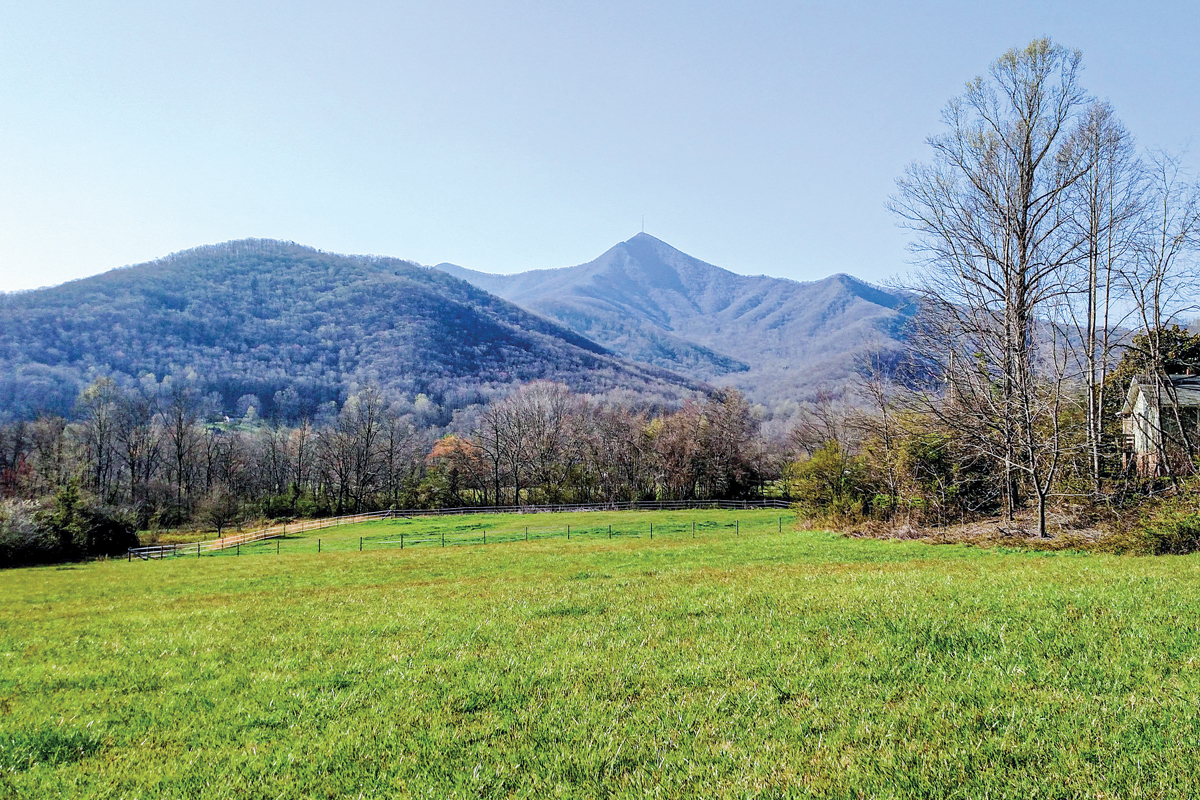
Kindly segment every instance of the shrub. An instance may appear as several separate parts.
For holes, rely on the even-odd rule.
[[[46,528],[37,524],[37,516],[42,507],[35,501],[6,500],[0,503],[0,566],[16,566],[26,564],[43,563],[45,559],[44,554],[56,551],[57,541]]]
[[[121,554],[138,543],[134,525],[102,508],[84,503],[74,485],[69,484],[56,495],[52,505],[36,502],[8,501],[0,504],[0,566],[16,566],[54,563]]]
[[[788,482],[789,493],[797,499],[797,510],[812,519],[824,519],[845,524],[859,522],[870,513],[871,499],[877,494],[871,482],[864,457],[846,455],[836,442],[829,442],[813,453],[809,459],[790,465],[786,470],[785,478]]]
[[[1187,514],[1154,522],[1143,527],[1143,540],[1146,552],[1153,555],[1186,554],[1200,551],[1200,514]]]
[[[134,526],[126,520],[96,508],[83,508],[80,513],[84,529],[85,555],[90,558],[115,556],[123,554],[132,547],[137,547],[139,543]]]

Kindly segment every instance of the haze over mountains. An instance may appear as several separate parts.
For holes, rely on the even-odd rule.
[[[411,399],[423,393],[448,410],[483,402],[517,383],[542,378],[563,381],[577,391],[598,394],[619,390],[652,401],[677,401],[702,389],[698,381],[615,357],[592,341],[443,272],[396,259],[339,256],[286,242],[246,240],[188,250],[156,261],[41,290],[0,296],[0,414],[26,418],[45,411],[69,415],[79,389],[101,375],[112,375],[121,383],[188,385],[208,395],[223,412],[241,414],[253,405],[257,415],[295,419],[342,400],[357,386],[374,383]]]
[[[540,378],[563,381],[580,393],[620,395],[646,404],[673,404],[721,385],[734,385],[768,406],[811,398],[818,389],[844,387],[856,370],[856,358],[867,349],[898,349],[901,328],[913,310],[909,300],[841,274],[812,283],[736,274],[693,258],[649,235],[640,234],[581,266],[496,276],[446,264],[433,269],[398,259],[330,254],[292,243],[253,239],[202,247],[48,289],[0,296],[0,416],[27,418],[45,411],[69,415],[79,390],[100,375],[158,390],[185,385],[207,394],[222,412],[295,419],[338,404],[354,389],[371,382],[411,401],[423,393],[439,408],[444,425],[453,410],[487,402],[515,384]]]
[[[441,263],[438,268],[551,319],[631,360],[655,365],[719,385],[732,384],[746,391],[752,398],[768,404],[783,397],[806,399],[822,388],[839,389],[853,376],[857,358],[871,349],[898,350],[903,328],[915,309],[911,298],[877,288],[842,273],[809,284],[765,276],[743,276],[696,259],[643,232],[579,266],[506,275],[489,274]]]

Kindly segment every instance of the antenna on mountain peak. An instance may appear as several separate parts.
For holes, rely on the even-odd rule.
[[[644,213],[642,216],[641,232],[644,233],[645,228],[644,225]]]

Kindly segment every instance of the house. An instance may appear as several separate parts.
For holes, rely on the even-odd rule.
[[[1167,466],[1174,464],[1176,474],[1193,470],[1186,456],[1188,451],[1200,452],[1200,375],[1169,375],[1163,378],[1147,375],[1136,376],[1132,379],[1120,413],[1125,441],[1125,463],[1143,475],[1151,476],[1168,473]]]

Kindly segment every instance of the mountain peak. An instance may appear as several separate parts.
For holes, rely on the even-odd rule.
[[[504,277],[456,274],[571,329],[632,360],[680,371],[703,380],[728,380],[763,399],[779,395],[804,396],[818,386],[844,384],[852,373],[855,354],[880,342],[892,342],[911,309],[909,299],[841,273],[808,284],[776,277],[741,275],[695,258],[650,234],[640,232],[587,263],[556,270],[538,270]]]
[[[242,240],[181,251],[165,258],[4,300],[7,325],[0,325],[0,415],[32,416],[44,410],[68,414],[79,390],[97,375],[110,375],[122,386],[158,379],[185,380],[203,395],[215,394],[226,412],[249,398],[260,411],[294,419],[343,400],[354,386],[373,382],[396,397],[424,394],[462,409],[513,384],[538,378],[562,381],[583,392],[632,391],[650,399],[670,401],[703,388],[696,380],[622,360],[603,346],[570,329],[445,274],[394,259],[335,255],[292,243],[269,240]]]
[[[664,241],[644,232],[639,233],[615,247],[619,248],[623,247],[629,250],[644,254],[653,253],[656,258],[661,259],[665,257],[676,257],[700,263],[704,263]]]

